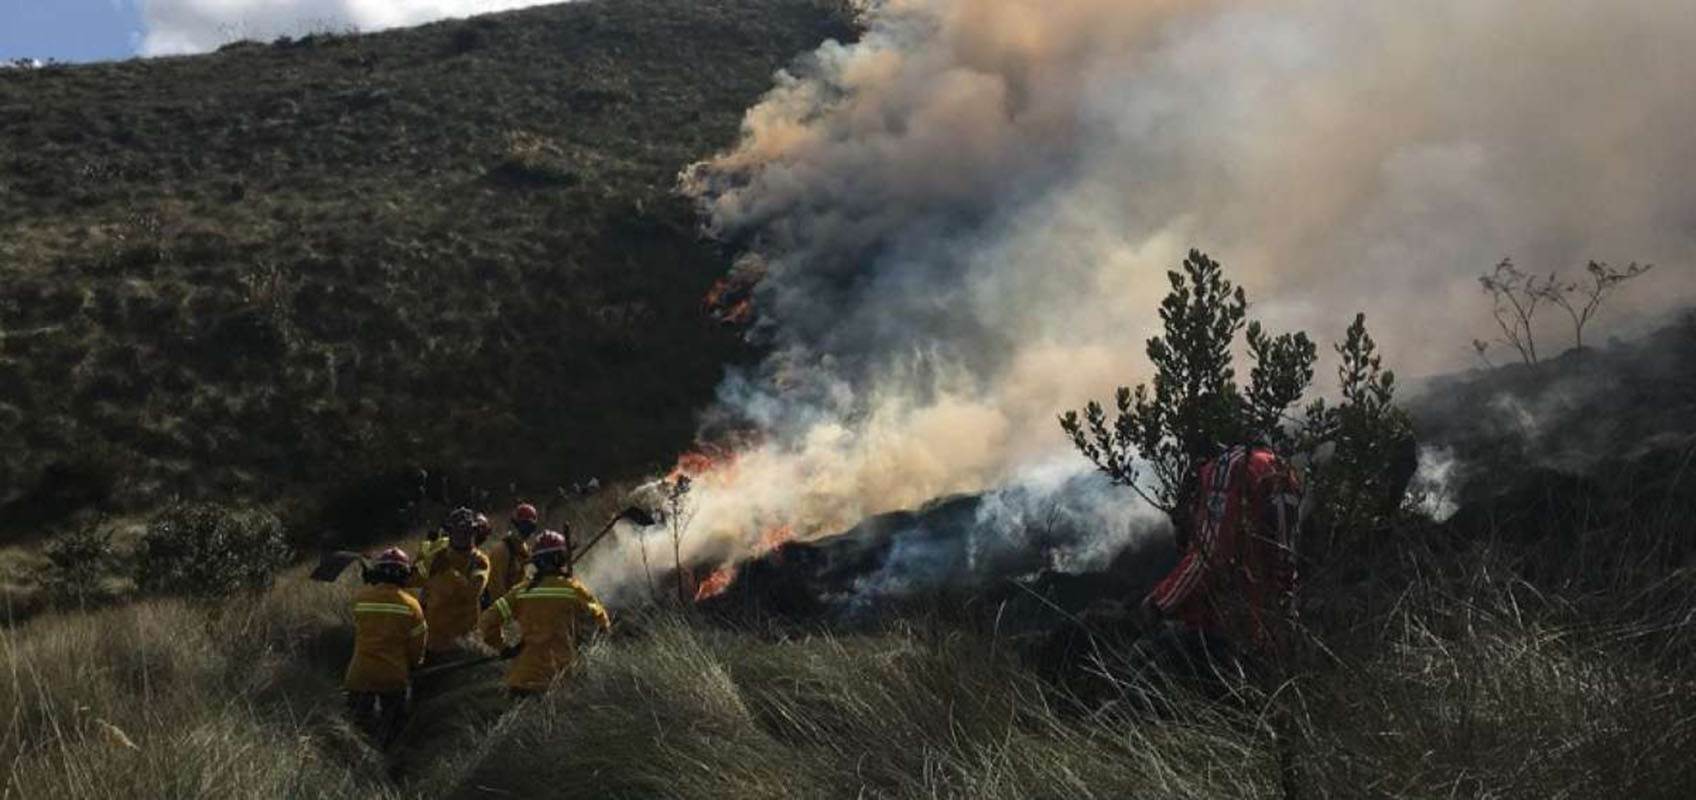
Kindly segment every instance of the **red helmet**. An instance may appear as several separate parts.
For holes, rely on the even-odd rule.
[[[531,556],[532,560],[538,560],[548,555],[555,554],[568,554],[569,546],[566,539],[561,533],[550,530],[543,532],[537,536],[532,547]]]
[[[513,521],[524,521],[535,522],[539,521],[539,513],[534,505],[527,503],[522,503],[516,507],[512,515]]]
[[[373,566],[395,566],[402,570],[410,570],[410,560],[407,554],[401,549],[397,547],[391,547],[384,550],[373,559]]]

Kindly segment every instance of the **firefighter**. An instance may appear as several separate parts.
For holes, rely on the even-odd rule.
[[[479,599],[487,582],[489,571],[489,560],[475,545],[476,513],[466,507],[452,511],[446,521],[446,545],[433,548],[417,561],[410,585],[422,589],[424,613],[431,629],[427,651],[432,658],[456,652],[458,639],[474,631],[479,609]]]
[[[1200,669],[1242,671],[1246,656],[1272,657],[1294,619],[1297,576],[1295,555],[1300,526],[1301,485],[1293,469],[1267,446],[1233,446],[1201,462],[1189,500],[1189,514],[1179,562],[1142,601],[1136,614],[1144,630],[1159,631],[1148,645],[1163,671],[1194,674]]]
[[[434,555],[449,546],[449,538],[447,534],[447,521],[445,520],[435,528],[426,533],[425,537],[420,543],[418,550],[418,561],[421,563],[432,559]]]
[[[503,597],[514,586],[518,585],[525,578],[525,567],[529,557],[528,539],[538,530],[539,516],[536,507],[528,503],[522,503],[515,508],[510,520],[511,526],[499,541],[489,549],[490,569],[489,584],[484,594],[483,608],[487,608],[497,599]]]
[[[483,549],[488,540],[492,535],[492,524],[490,519],[484,514],[479,512],[475,514],[474,523],[474,543],[477,548]]]
[[[408,676],[411,667],[421,663],[425,653],[428,627],[420,603],[402,588],[409,582],[410,566],[407,554],[399,548],[390,548],[379,554],[364,575],[367,586],[356,592],[353,599],[354,651],[343,680],[350,711],[356,723],[384,747],[391,743],[404,724],[408,705]]]
[[[554,678],[570,666],[575,658],[578,635],[584,622],[591,622],[602,631],[610,630],[610,621],[606,611],[590,591],[570,575],[570,551],[567,539],[559,532],[547,531],[536,536],[531,559],[536,571],[531,579],[513,588],[484,612],[479,622],[480,634],[489,646],[502,649],[503,656],[517,654],[508,672],[507,685],[512,694],[519,696],[545,691]],[[521,637],[520,644],[508,648],[505,626],[515,622]]]

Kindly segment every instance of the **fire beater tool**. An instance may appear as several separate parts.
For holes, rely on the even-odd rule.
[[[639,526],[647,527],[656,524],[657,521],[650,512],[635,506],[631,506],[624,509],[612,518],[580,549],[573,554],[571,560],[573,564],[582,558],[622,520],[627,520]]]
[[[481,665],[509,660],[518,654],[519,648],[513,647],[498,654],[471,658],[433,666],[411,672],[409,679],[413,680]]]

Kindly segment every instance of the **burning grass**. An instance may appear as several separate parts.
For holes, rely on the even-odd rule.
[[[568,797],[1277,797],[1287,777],[1309,797],[1686,797],[1696,788],[1696,688],[1689,677],[1696,574],[1681,562],[1652,566],[1626,552],[1571,569],[1605,571],[1612,581],[1589,591],[1581,581],[1528,580],[1514,551],[1475,543],[1456,553],[1409,541],[1387,548],[1376,580],[1328,589],[1334,602],[1314,618],[1322,634],[1282,680],[1229,705],[1201,703],[1173,690],[1153,702],[1117,676],[1086,704],[1012,644],[941,609],[862,636],[800,630],[727,628],[674,612],[628,613],[617,636],[588,647],[577,673],[547,696],[514,706],[502,697],[496,668],[467,673],[456,686],[421,702],[413,725],[397,750],[383,756],[362,745],[340,719],[336,683],[350,644],[344,590],[288,578],[265,596],[215,607],[156,601],[86,613],[43,615],[0,633],[7,669],[0,673],[0,755],[10,767],[3,796],[465,797],[506,794]]]

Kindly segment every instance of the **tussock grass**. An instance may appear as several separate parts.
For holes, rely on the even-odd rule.
[[[576,670],[545,696],[515,702],[504,696],[498,666],[469,670],[417,705],[413,723],[392,751],[375,753],[342,721],[336,684],[350,648],[345,587],[313,585],[292,574],[263,596],[217,606],[151,601],[86,613],[43,615],[0,633],[7,669],[0,673],[1,756],[10,766],[4,796],[473,797],[757,798],[1280,797],[1292,786],[1304,797],[1688,797],[1696,788],[1696,686],[1690,671],[1692,569],[1623,552],[1571,568],[1612,572],[1608,582],[1526,577],[1524,554],[1483,542],[1455,550],[1425,546],[1412,535],[1385,550],[1386,568],[1371,583],[1326,588],[1336,599],[1278,675],[1242,690],[1236,702],[1207,704],[1168,686],[1154,700],[1118,671],[1086,702],[1028,664],[1010,643],[959,622],[946,610],[868,634],[731,629],[675,612],[627,613],[616,636],[587,646]]]
[[[567,797],[1121,797],[1153,789],[1172,797],[1261,796],[1268,794],[1270,751],[1254,739],[1225,734],[1221,711],[1198,706],[1193,717],[1166,725],[1132,719],[1125,709],[1108,709],[1089,717],[1070,718],[1053,701],[1050,688],[987,641],[961,633],[905,629],[877,636],[812,636],[771,642],[745,633],[707,629],[667,616],[638,641],[599,646],[565,688],[519,708],[496,730],[462,780],[458,796],[474,796],[477,785]]]
[[[241,797],[394,796],[391,789],[379,783],[382,772],[355,768],[375,758],[337,717],[331,663],[351,650],[345,639],[323,631],[346,627],[339,592],[292,581],[256,601],[213,609],[172,601],[153,601],[91,613],[38,617],[21,626],[0,631],[0,649],[7,667],[0,675],[0,718],[5,719],[0,756],[10,766],[4,796],[39,797]]]

